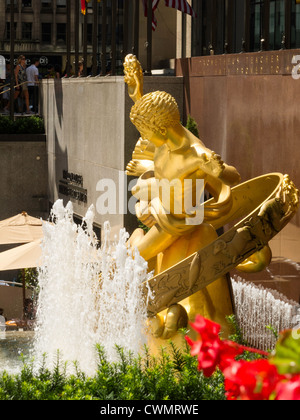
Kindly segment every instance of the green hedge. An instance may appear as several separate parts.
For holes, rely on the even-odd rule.
[[[17,118],[15,121],[6,116],[0,116],[0,134],[45,134],[44,121],[42,118],[34,116]]]
[[[92,377],[87,377],[75,364],[76,374],[66,375],[66,365],[61,362],[58,353],[57,360],[52,370],[47,369],[44,362],[36,374],[31,364],[25,364],[20,374],[16,375],[10,375],[5,372],[0,373],[0,400],[145,400],[225,400],[224,381],[222,374],[218,372],[208,379],[197,369],[198,363],[196,358],[190,356],[189,351],[181,352],[172,344],[172,350],[169,355],[164,349],[159,357],[153,357],[146,348],[143,356],[137,357],[125,353],[122,349],[118,347],[119,363],[109,363],[103,350],[99,345],[97,349],[99,358],[97,373]]]

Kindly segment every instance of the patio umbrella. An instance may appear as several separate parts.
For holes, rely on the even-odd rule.
[[[41,262],[41,240],[37,240],[32,242],[31,242],[0,253],[0,271],[4,271],[20,269],[31,268],[35,268],[39,266]]]
[[[22,269],[23,298],[23,315],[25,312],[25,301],[26,297],[25,292],[25,268],[35,268],[40,265],[41,259],[41,240],[38,240],[31,242],[0,253],[0,271],[5,271],[18,269]]]
[[[17,269],[22,269],[23,285],[23,313],[25,309],[25,268],[34,268],[38,266],[41,255],[40,241],[43,237],[43,231],[42,229],[43,221],[28,215],[25,211],[6,220],[0,221],[0,245],[21,244],[25,244],[4,252],[0,253],[0,271],[5,271]]]
[[[26,243],[38,240],[43,237],[42,224],[44,223],[40,219],[29,216],[25,211],[13,217],[0,221],[0,244],[13,244]]]

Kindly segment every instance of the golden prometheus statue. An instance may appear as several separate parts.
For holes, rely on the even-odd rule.
[[[224,163],[219,155],[209,149],[180,123],[180,113],[175,99],[169,93],[158,91],[143,95],[143,72],[139,62],[135,56],[129,55],[125,58],[124,71],[129,94],[134,103],[129,117],[142,136],[136,145],[131,162],[127,165],[127,174],[140,178],[131,193],[137,198],[136,211],[137,217],[150,230],[137,229],[130,238],[130,246],[138,248],[141,255],[149,264],[149,269],[154,271],[154,276],[144,287],[150,287],[154,293],[154,299],[147,305],[153,336],[164,339],[174,337],[179,328],[187,326],[188,320],[193,321],[196,315],[200,314],[222,325],[225,335],[227,331],[226,315],[233,314],[232,299],[226,274],[234,268],[247,272],[261,271],[270,264],[272,256],[268,243],[293,217],[299,206],[299,192],[288,176],[280,174],[268,174],[240,185],[240,175],[235,168]],[[234,227],[219,237],[215,230],[237,221]],[[204,188],[211,194],[212,200],[201,203],[201,199]]]

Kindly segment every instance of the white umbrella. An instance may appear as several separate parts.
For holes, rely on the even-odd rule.
[[[0,271],[5,271],[10,270],[21,269],[23,277],[23,313],[25,313],[25,301],[26,297],[25,290],[25,268],[34,268],[39,266],[41,261],[41,240],[37,240],[14,248],[4,252],[0,253]]]
[[[41,262],[41,240],[37,240],[14,248],[4,252],[0,253],[0,271],[5,271],[10,270],[30,268],[34,268],[39,266]]]
[[[26,212],[22,212],[22,213],[7,219],[0,221],[0,244],[12,244],[27,243],[41,239],[43,237],[43,233],[42,229],[43,221],[40,219],[29,216]]]

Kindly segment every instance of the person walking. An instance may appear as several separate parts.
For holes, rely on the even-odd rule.
[[[28,82],[29,101],[32,107],[32,111],[35,113],[38,113],[38,106],[39,90],[38,86],[39,78],[39,73],[38,68],[39,64],[39,60],[38,58],[34,58],[31,65],[26,69],[26,74]]]
[[[6,323],[5,325],[6,320],[4,316],[3,315],[4,312],[2,308],[0,308],[0,332],[2,332],[6,330]]]
[[[25,99],[26,109],[26,113],[29,114],[31,113],[29,106],[29,96],[27,84],[26,67],[26,59],[24,55],[20,55],[18,58],[18,61],[16,66],[14,70],[15,82],[15,87],[13,99],[15,100],[19,97]],[[10,103],[9,102],[6,107],[8,111],[10,107]]]

